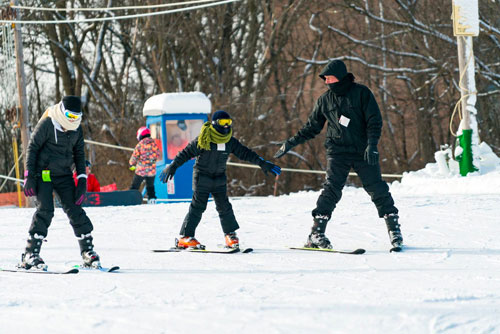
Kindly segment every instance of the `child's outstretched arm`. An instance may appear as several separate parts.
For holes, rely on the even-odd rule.
[[[165,183],[169,180],[172,179],[177,169],[189,160],[197,156],[201,153],[201,149],[197,147],[198,138],[196,138],[188,144],[184,149],[177,154],[172,163],[166,166],[160,174],[159,178],[161,182]]]
[[[232,153],[236,155],[239,159],[251,162],[251,163],[256,164],[261,168],[266,175],[269,172],[276,175],[280,175],[281,171],[280,167],[266,160],[259,156],[259,155],[249,148],[240,143],[237,139],[233,137],[235,143],[233,148]]]

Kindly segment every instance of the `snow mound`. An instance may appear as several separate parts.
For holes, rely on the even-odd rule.
[[[412,172],[403,173],[403,177],[400,182],[396,181],[392,183],[391,188],[392,192],[407,194],[500,194],[500,160],[491,149],[490,146],[483,142],[479,146],[479,172],[469,173],[466,177],[462,177],[459,172],[458,162],[450,158],[452,153],[450,148],[435,153],[436,163],[429,163],[423,169]]]

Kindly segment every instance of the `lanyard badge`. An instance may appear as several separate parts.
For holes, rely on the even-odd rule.
[[[51,182],[50,171],[51,170],[43,170],[42,173],[42,178],[43,182]]]

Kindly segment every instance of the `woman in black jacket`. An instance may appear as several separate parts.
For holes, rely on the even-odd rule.
[[[83,133],[80,124],[82,116],[80,97],[74,96],[65,96],[61,102],[47,109],[35,129],[30,139],[27,154],[27,168],[25,172],[25,181],[24,190],[26,197],[36,196],[36,211],[33,217],[26,248],[19,267],[29,269],[33,267],[37,269],[46,269],[47,267],[39,254],[42,242],[47,235],[54,213],[53,190],[59,195],[62,207],[69,219],[79,243],[84,265],[90,267],[100,267],[99,257],[93,249],[93,239],[91,233],[93,229],[92,223],[81,206],[86,190],[86,178],[84,144]],[[76,187],[72,174],[72,166],[74,162],[78,181]]]
[[[189,211],[180,230],[181,237],[176,246],[180,248],[205,248],[195,239],[195,230],[201,219],[202,215],[206,208],[209,196],[212,193],[225,237],[226,246],[230,248],[239,248],[239,240],[235,232],[239,227],[227,195],[227,186],[226,165],[230,152],[240,159],[259,165],[264,172],[279,175],[281,171],[280,167],[262,158],[253,151],[240,143],[236,138],[232,137],[232,119],[227,112],[219,110],[212,116],[212,122],[206,122],[201,129],[200,135],[187,145],[185,149],[178,153],[173,162],[163,170],[160,176],[160,180],[165,183],[174,176],[176,169],[192,158],[196,157],[193,174],[193,196]]]

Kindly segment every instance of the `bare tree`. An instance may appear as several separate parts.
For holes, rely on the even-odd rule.
[[[323,60],[296,58],[301,62],[314,65],[322,65],[333,59],[342,59],[346,61],[355,74],[364,73],[358,79],[372,88],[377,94],[386,125],[382,141],[384,156],[389,157],[382,167],[395,171],[419,168],[429,161],[433,161],[433,153],[438,150],[440,144],[451,143],[453,139],[448,130],[451,115],[450,111],[459,98],[458,81],[458,63],[456,53],[456,41],[452,35],[452,28],[449,16],[451,4],[443,1],[439,4],[434,1],[404,1],[359,0],[355,1],[340,1],[329,5],[325,2],[325,8],[317,15],[319,28],[312,29],[315,33],[319,29],[328,32],[329,45],[334,48],[325,48],[326,56]],[[491,95],[498,94],[493,87],[499,86],[498,74],[491,65],[491,55],[498,57],[497,37],[490,34],[481,34],[476,45],[486,46],[493,53],[476,52],[476,59],[480,97],[484,80],[490,87]],[[481,24],[495,34],[498,33],[483,18]],[[489,15],[493,13],[492,8],[480,8],[482,13]],[[324,19],[332,16],[332,12],[338,14],[339,20]],[[487,3],[489,7],[495,6],[498,11],[498,4]],[[480,100],[480,120],[483,113]],[[324,24],[320,22],[335,22],[335,24]],[[339,47],[343,50],[338,52]]]

